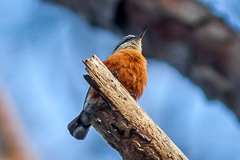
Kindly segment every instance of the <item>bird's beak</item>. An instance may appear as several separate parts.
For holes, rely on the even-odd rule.
[[[142,40],[142,39],[145,34],[145,33],[147,30],[149,26],[147,25],[144,29],[139,35],[135,37],[135,40]]]

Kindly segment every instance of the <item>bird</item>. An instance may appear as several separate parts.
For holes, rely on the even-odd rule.
[[[113,74],[117,79],[126,89],[132,96],[137,101],[143,94],[143,92],[147,85],[148,80],[147,75],[147,61],[142,54],[142,40],[149,26],[146,26],[140,34],[136,36],[131,34],[124,37],[121,40],[116,46],[113,52],[113,54],[103,61],[105,65]],[[95,92],[93,88],[89,87],[83,106],[83,109],[79,115],[69,123],[67,127],[71,135],[78,140],[84,140],[90,128],[91,124],[91,115],[95,115],[98,108],[108,105],[104,100],[99,94]]]

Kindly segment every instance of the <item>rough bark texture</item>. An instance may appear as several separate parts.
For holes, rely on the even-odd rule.
[[[169,159],[182,160],[186,160],[188,159],[174,143],[168,137],[152,120],[142,109],[128,92],[112,74],[102,62],[95,56],[84,61],[85,65],[87,66],[86,69],[91,76],[92,80],[87,80],[94,89],[99,92],[109,104],[110,107],[101,109],[92,123],[93,127],[98,131],[113,148],[116,149],[125,160],[165,160]]]
[[[35,159],[29,151],[29,148],[24,144],[22,135],[20,134],[21,132],[20,121],[15,121],[17,120],[17,116],[11,112],[13,110],[9,110],[12,108],[8,102],[7,104],[6,95],[1,91],[0,94],[0,159],[7,160],[31,160]],[[3,90],[2,89],[0,86],[0,90]]]
[[[225,103],[237,116],[240,120],[240,62],[240,41],[239,36],[224,23],[223,20],[211,14],[207,8],[195,0],[108,0],[48,0],[62,4],[83,15],[91,24],[98,25],[104,28],[117,32],[121,31],[125,34],[131,33],[135,34],[147,24],[151,26],[145,37],[144,50],[145,56],[149,57],[153,57],[167,62],[179,70],[185,76],[189,77],[191,80],[202,88],[209,99],[218,99]]]

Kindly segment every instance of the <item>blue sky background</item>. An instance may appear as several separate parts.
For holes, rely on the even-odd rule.
[[[66,127],[69,122],[80,112],[88,86],[82,76],[86,73],[82,61],[95,53],[102,61],[111,54],[115,46],[121,38],[103,29],[90,26],[80,17],[63,7],[34,0],[2,0],[0,5],[0,80],[11,95],[16,108],[23,122],[31,148],[36,151],[41,160],[71,160],[80,159],[97,160],[101,159],[108,160],[120,160],[121,158],[116,151],[111,148],[92,127],[86,140],[78,141],[70,136]],[[207,159],[216,160],[240,160],[240,126],[234,114],[218,101],[208,101],[200,88],[191,83],[188,79],[183,77],[173,68],[167,64],[148,58],[148,64],[149,83],[144,95],[139,101],[142,107],[190,159],[197,160]],[[240,0],[201,0],[209,5],[214,14],[224,17],[229,24],[239,31],[240,23]]]

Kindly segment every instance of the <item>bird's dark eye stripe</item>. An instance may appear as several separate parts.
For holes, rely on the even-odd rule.
[[[136,37],[131,37],[126,39],[120,44],[122,44],[131,40],[135,38]]]
[[[125,39],[121,41],[120,41],[114,50],[114,51],[121,45],[129,41],[130,41],[136,37],[129,37]]]

